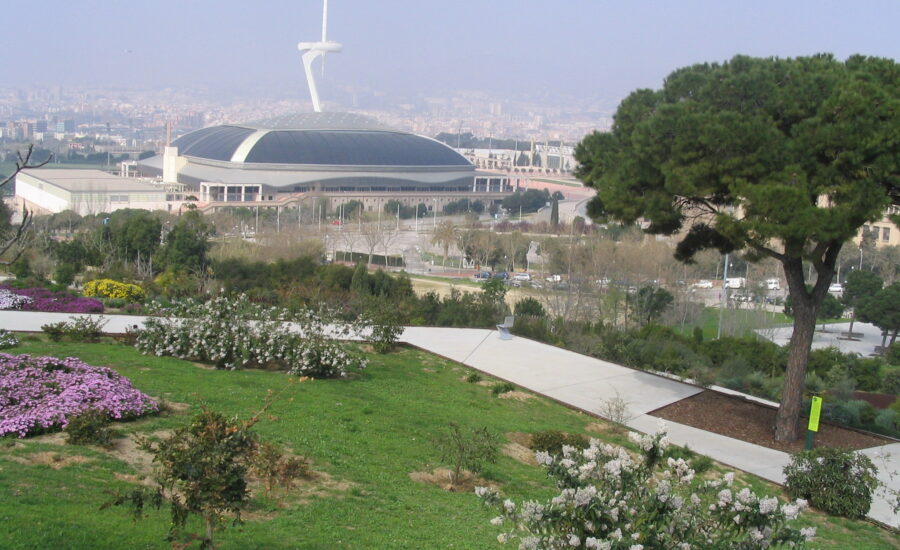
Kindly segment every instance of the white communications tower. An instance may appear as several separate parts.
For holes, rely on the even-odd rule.
[[[299,42],[298,48],[302,53],[302,59],[307,79],[313,106],[315,112],[321,112],[321,107],[312,69],[312,64],[319,55],[323,56],[323,69],[324,67],[324,55],[328,53],[337,53],[342,51],[343,47],[340,43],[327,40],[327,24],[328,0],[324,0],[323,12],[322,35],[321,41],[317,42]]]

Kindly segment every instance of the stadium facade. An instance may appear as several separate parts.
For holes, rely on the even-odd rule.
[[[277,117],[248,123],[213,126],[186,134],[173,141],[165,153],[138,162],[141,175],[161,177],[165,184],[181,186],[180,192],[195,195],[202,210],[241,206],[295,207],[310,197],[326,199],[331,210],[351,200],[361,201],[366,211],[380,210],[387,201],[396,200],[409,205],[421,203],[440,210],[449,202],[464,198],[481,200],[486,204],[501,200],[513,190],[507,175],[477,171],[474,165],[450,147],[433,139],[389,128],[369,117],[347,113],[306,113]]]

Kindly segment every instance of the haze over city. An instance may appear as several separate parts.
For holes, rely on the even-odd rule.
[[[329,38],[344,43],[344,53],[328,56],[323,89],[334,107],[351,107],[371,95],[399,104],[419,96],[443,97],[462,90],[477,91],[498,98],[527,99],[550,107],[578,103],[582,108],[609,112],[634,88],[659,87],[664,77],[676,68],[700,62],[721,61],[740,53],[756,56],[797,56],[829,51],[841,59],[855,53],[897,58],[900,46],[891,25],[900,18],[900,3],[888,0],[856,3],[830,2],[629,2],[519,0],[439,2],[336,0],[330,4]],[[7,54],[0,82],[3,88],[61,85],[137,89],[186,88],[217,97],[309,99],[296,45],[298,41],[317,39],[320,33],[322,4],[319,0],[248,2],[228,0],[117,2],[95,0],[83,2],[48,2],[40,11],[31,3],[10,3],[3,9],[7,21],[14,22],[0,37],[0,45]]]

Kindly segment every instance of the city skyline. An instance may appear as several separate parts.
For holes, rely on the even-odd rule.
[[[826,52],[842,59],[854,53],[897,58],[900,47],[889,26],[900,17],[900,3],[878,0],[851,6],[838,2],[757,2],[750,5],[698,1],[677,3],[573,1],[564,2],[499,0],[487,3],[465,0],[444,4],[403,1],[332,0],[329,7],[329,32],[345,45],[344,55],[328,59],[323,89],[324,102],[351,108],[361,97],[401,103],[415,97],[447,97],[464,90],[558,106],[577,100],[581,107],[611,111],[632,89],[657,88],[672,70],[695,63],[724,61],[737,54],[790,57]],[[28,4],[7,5],[5,13],[14,24],[0,39],[5,51],[17,54],[6,59],[0,87],[69,86],[123,87],[128,89],[193,88],[224,95],[309,99],[296,42],[317,38],[321,27],[322,0],[276,1],[260,4],[203,0],[186,4],[166,0],[137,4],[95,0],[78,3],[49,2],[38,18]]]

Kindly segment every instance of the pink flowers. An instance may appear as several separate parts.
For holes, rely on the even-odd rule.
[[[102,313],[104,309],[103,303],[93,298],[74,296],[66,292],[55,292],[42,288],[34,288],[22,289],[11,287],[7,285],[0,285],[0,309],[18,309],[30,311],[60,312],[73,313]]]
[[[134,388],[129,380],[109,368],[89,366],[76,358],[32,357],[28,355],[18,355],[0,354],[0,437],[15,433],[19,437],[64,428],[68,417],[90,408],[101,410],[114,419],[132,419],[158,410],[158,404],[146,395]]]

